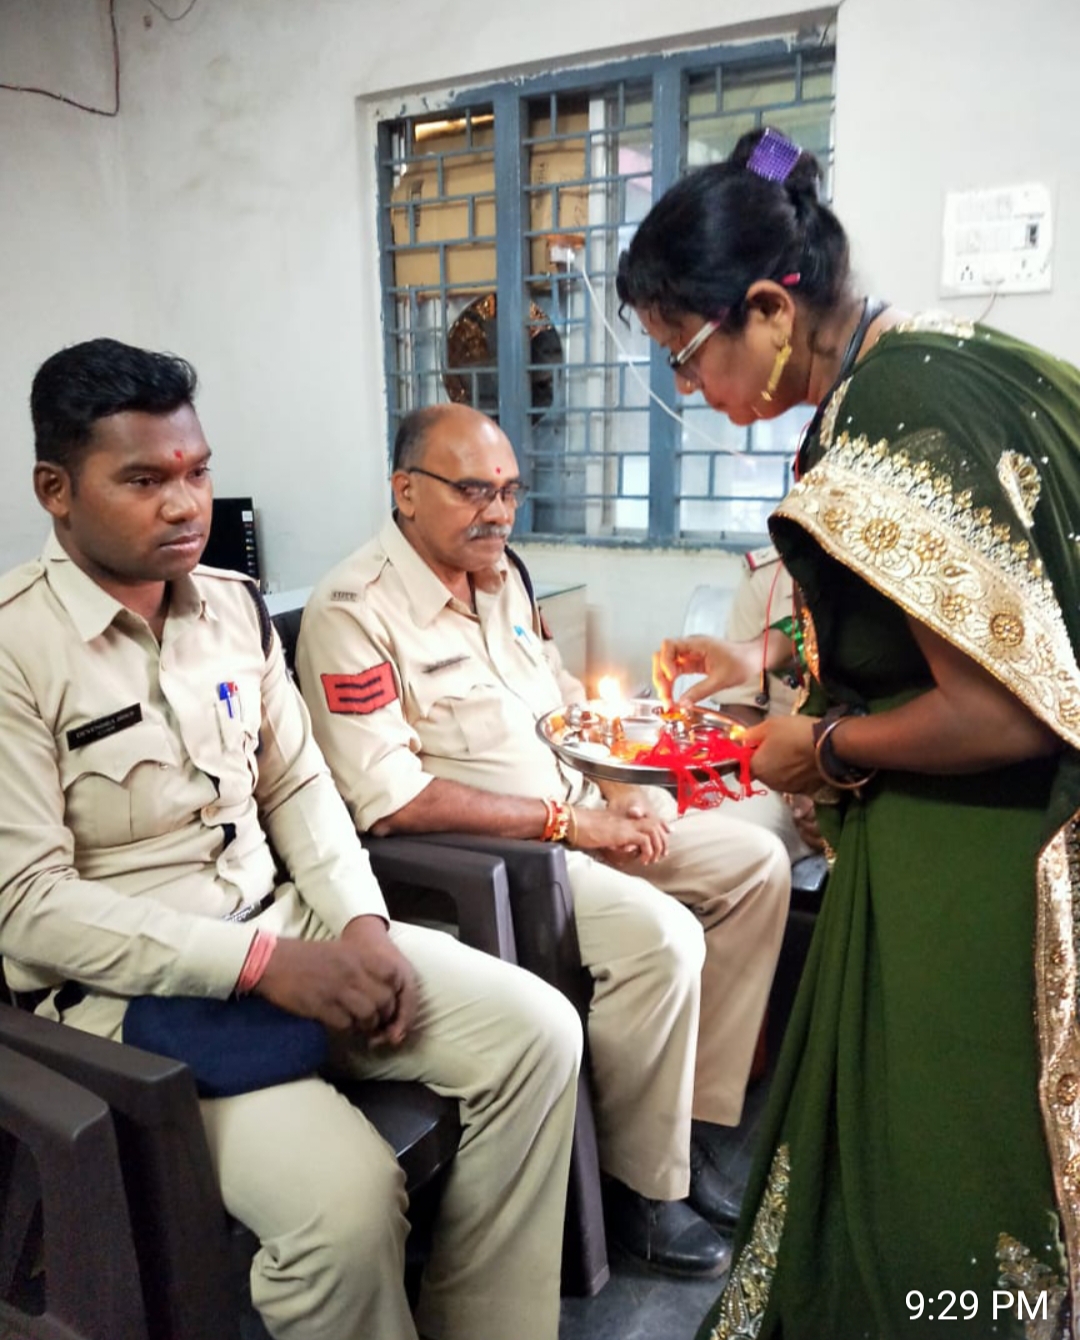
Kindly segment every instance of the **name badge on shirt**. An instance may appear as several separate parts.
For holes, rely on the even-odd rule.
[[[141,705],[136,703],[103,717],[98,718],[79,727],[67,731],[66,736],[69,749],[75,749],[110,736],[141,722],[142,718]]]

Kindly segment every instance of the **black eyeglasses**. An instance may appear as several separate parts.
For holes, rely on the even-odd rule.
[[[502,486],[487,482],[469,479],[463,480],[452,480],[436,473],[419,467],[408,467],[406,473],[419,473],[443,483],[455,490],[464,501],[478,509],[488,507],[497,496],[507,505],[515,507],[524,499],[528,492],[528,485],[520,480],[511,481]]]
[[[667,360],[670,368],[685,380],[694,381],[699,380],[696,371],[687,367],[689,361],[712,335],[721,327],[722,321],[717,319],[706,322],[682,349],[677,352],[668,354]]]

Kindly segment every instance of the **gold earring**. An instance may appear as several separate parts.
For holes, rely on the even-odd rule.
[[[778,386],[785,368],[792,354],[792,348],[789,337],[785,337],[784,345],[778,350],[775,359],[766,388],[762,393],[762,398],[767,402],[771,402]]]

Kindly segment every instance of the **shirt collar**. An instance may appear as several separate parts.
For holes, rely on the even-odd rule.
[[[42,560],[49,584],[71,619],[81,638],[87,642],[101,635],[121,612],[132,614],[127,607],[108,593],[71,559],[51,531],[44,545]],[[183,576],[172,583],[169,617],[212,617],[195,583],[190,576]]]
[[[384,524],[379,535],[379,541],[391,564],[399,574],[407,593],[417,625],[427,628],[442,610],[454,600],[453,595],[414,548],[399,528],[395,516],[391,515]],[[474,585],[479,589],[491,592],[499,590],[505,580],[508,561],[503,554],[494,566],[474,574]]]

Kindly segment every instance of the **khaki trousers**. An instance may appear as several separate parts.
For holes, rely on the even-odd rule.
[[[415,1324],[403,1288],[406,1201],[403,1176],[392,1152],[366,1119],[327,1083],[314,1078],[201,1104],[207,1137],[227,1210],[254,1231],[261,1243],[251,1268],[252,1298],[274,1340],[416,1340],[417,1329],[432,1340],[502,1340],[525,1331],[537,1340],[557,1340],[562,1228],[582,1039],[578,1014],[564,997],[529,973],[461,945],[443,932],[394,923],[391,936],[416,970],[421,1003],[414,1031],[400,1049],[369,1052],[361,1040],[339,1050],[334,1064],[359,1076],[418,1080],[459,1101],[464,1132],[446,1184]],[[290,892],[262,920],[286,934],[323,939],[327,930]],[[78,1009],[91,1031],[118,1034],[119,1003],[91,997]]]
[[[664,791],[648,790],[655,811],[671,822],[668,856],[648,867],[636,863],[616,868],[575,851],[568,852],[568,869],[582,959],[595,981],[588,1028],[601,1163],[605,1171],[652,1199],[676,1199],[687,1195],[691,1117],[734,1126],[740,1121],[745,1090],[784,929],[790,888],[790,865],[784,848],[772,834],[732,817],[736,804],[677,817],[674,799]]]

